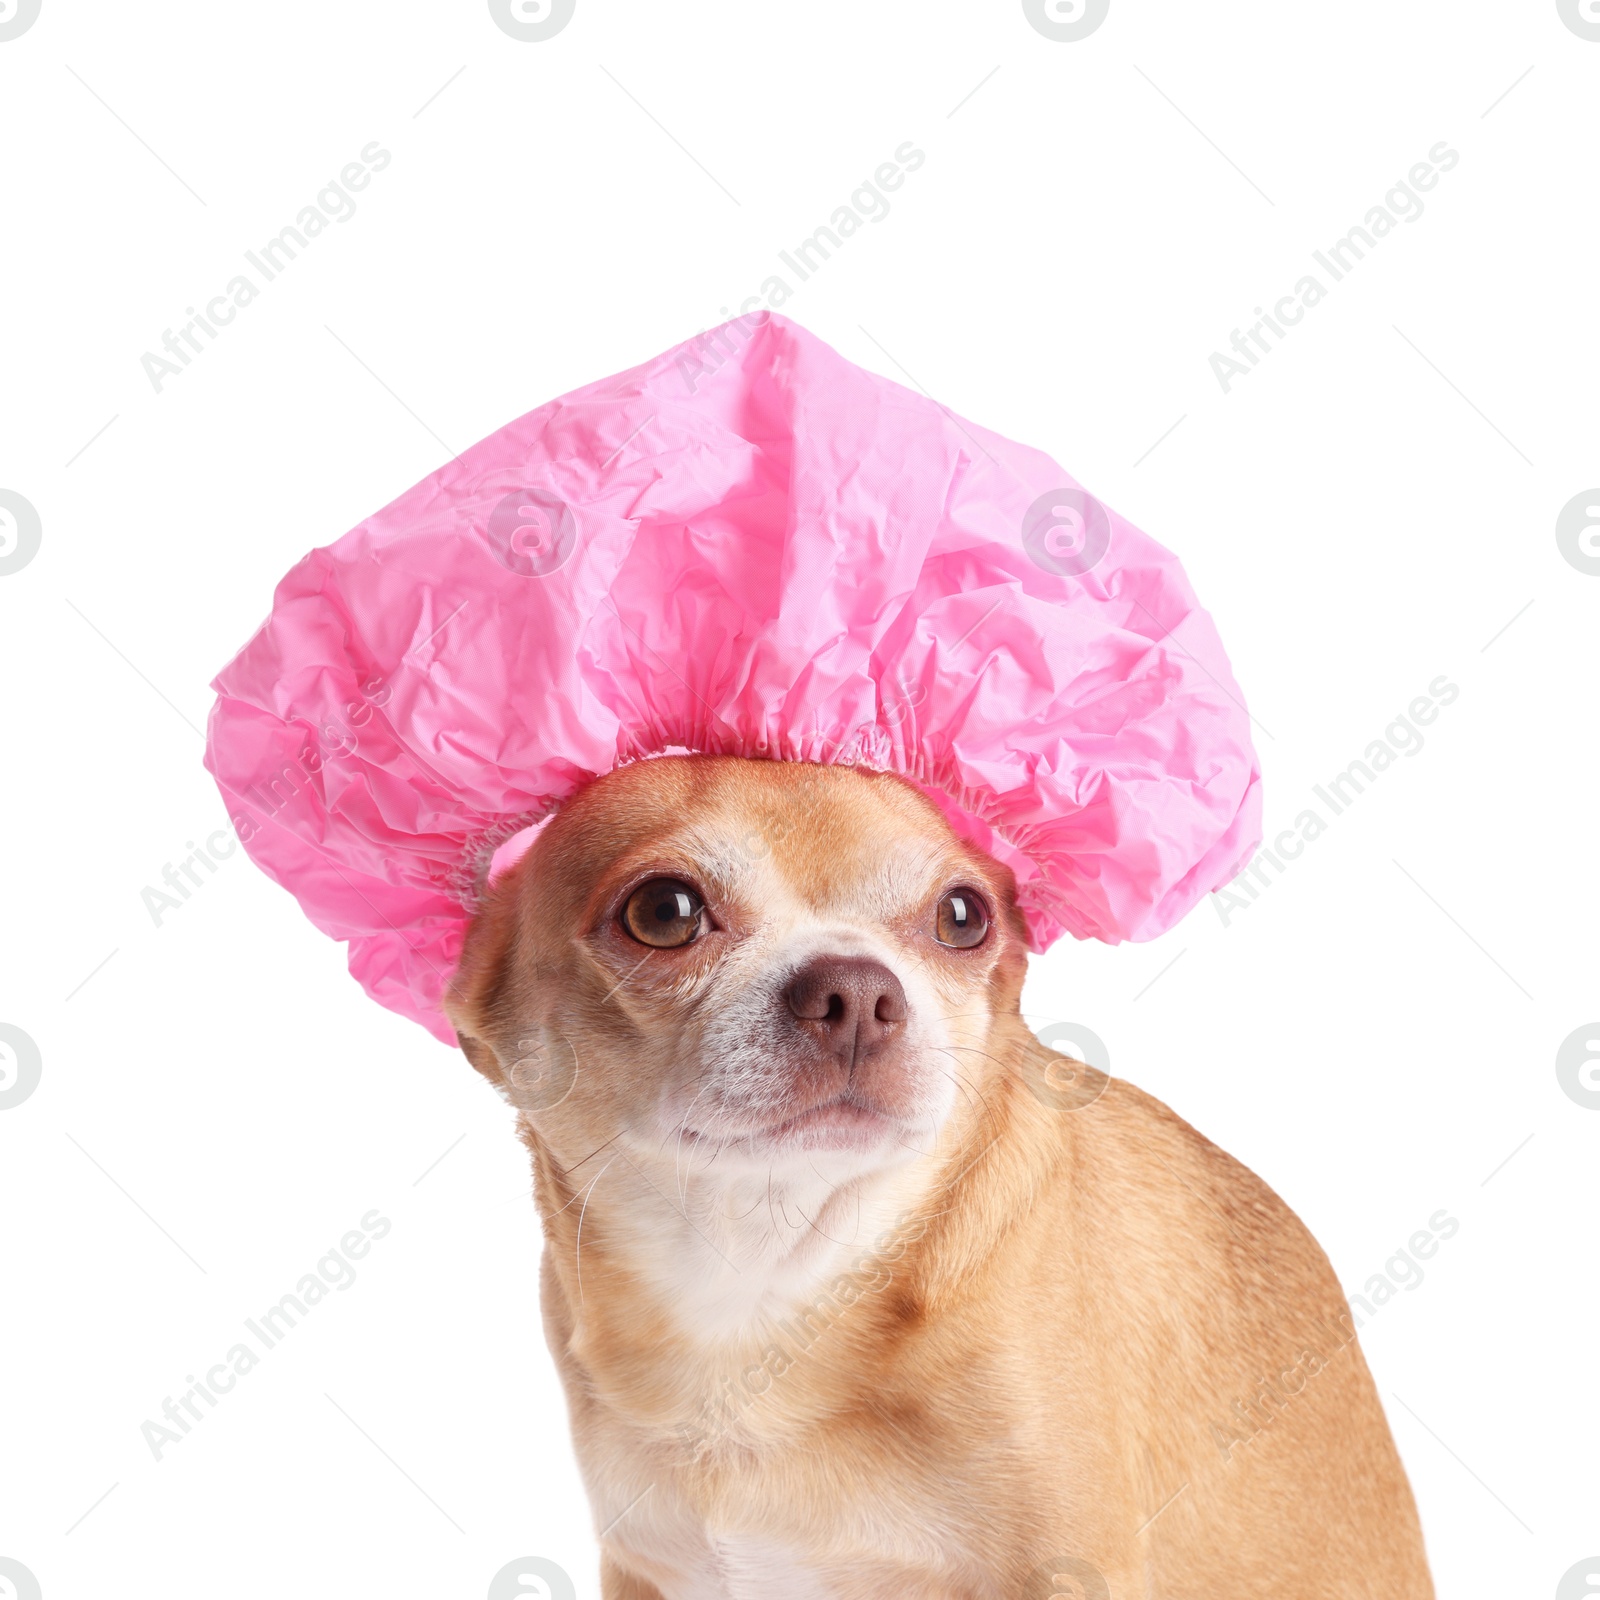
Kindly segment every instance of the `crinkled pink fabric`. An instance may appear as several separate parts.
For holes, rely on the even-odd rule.
[[[374,998],[454,1042],[439,1006],[493,852],[597,775],[668,748],[892,769],[931,794],[963,836],[1012,867],[1035,950],[1066,933],[1110,941],[1156,937],[1239,869],[1259,840],[1260,784],[1245,709],[1217,636],[1174,556],[1083,492],[1048,456],[964,422],[931,400],[854,366],[797,325],[764,311],[731,323],[514,420],[286,575],[265,625],[217,678],[206,758],[249,852],[327,934],[348,942],[350,970]]]

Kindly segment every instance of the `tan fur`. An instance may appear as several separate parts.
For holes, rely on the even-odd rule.
[[[1155,1100],[1045,1050],[1017,1014],[1026,960],[1009,872],[960,844],[933,804],[896,778],[851,770],[693,756],[633,764],[581,791],[493,893],[474,926],[448,1008],[471,1061],[518,1104],[545,1229],[542,1304],[601,1538],[607,1600],[1092,1598],[1426,1600],[1432,1593],[1413,1501],[1331,1267],[1301,1224],[1267,1187]],[[880,955],[906,983],[921,1041],[901,1065],[905,1105],[944,1108],[882,1155],[774,1156],[765,1182],[692,1132],[714,1079],[704,1055],[728,1006],[755,1006],[772,967],[828,942]],[[616,896],[643,872],[690,878],[725,926],[701,948],[660,953],[629,942],[614,919]],[[952,952],[930,939],[932,905],[955,882],[982,891],[998,914],[985,948]]]

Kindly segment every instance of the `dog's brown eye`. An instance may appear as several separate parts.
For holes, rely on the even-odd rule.
[[[627,932],[638,941],[655,948],[672,948],[687,945],[699,935],[702,926],[704,903],[694,890],[680,881],[662,878],[649,881],[634,891],[623,908],[622,921]]]
[[[969,889],[959,888],[946,893],[938,903],[936,937],[940,943],[957,948],[972,948],[983,941],[989,926],[989,913],[982,900]]]

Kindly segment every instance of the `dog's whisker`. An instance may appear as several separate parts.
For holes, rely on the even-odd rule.
[[[584,1201],[579,1213],[575,1246],[575,1266],[580,1307],[583,1303],[583,1283],[581,1249],[583,1223],[589,1201],[595,1188],[621,1153],[619,1152],[601,1171],[590,1184],[584,1195]]]
[[[807,1215],[803,1208],[797,1205],[797,1209],[812,1231],[832,1243],[842,1247],[844,1242],[834,1238],[823,1230],[817,1222]]]
[[[673,1208],[708,1247],[738,1274],[741,1270],[692,1219],[686,1207],[673,1206]],[[623,1152],[618,1153],[630,1168],[655,1194],[669,1205],[673,1205],[671,1198],[653,1182],[647,1174]]]
[[[626,1129],[621,1127],[616,1133],[570,1167],[562,1169],[552,1159],[552,1165],[555,1165],[563,1178],[567,1178],[579,1168],[622,1136]]]
[[[682,1172],[683,1140],[688,1133],[688,1118],[703,1095],[711,1089],[713,1083],[708,1069],[703,1074],[706,1080],[701,1088],[686,1106],[676,1131],[676,1144],[674,1152],[674,1182],[679,1192],[682,1204],[687,1207],[688,1195],[687,1184],[692,1172],[692,1153],[690,1160],[690,1170],[686,1173]]]
[[[768,1212],[774,1228],[774,1232],[778,1232],[780,1228],[777,1217],[773,1209],[774,1197],[772,1188],[774,1172],[774,1164],[769,1163],[766,1187],[766,1197]]]
[[[968,1098],[969,1102],[975,1100],[983,1106],[985,1112],[992,1115],[993,1109],[987,1096],[977,1086],[970,1084],[954,1068],[947,1070],[941,1068],[937,1070],[959,1088]]]
[[[965,1092],[970,1093],[976,1092],[973,1088],[954,1066],[949,1068],[935,1067],[935,1071],[941,1076],[955,1084]]]
[[[698,1092],[685,1107],[676,1126],[668,1131],[663,1137],[656,1151],[658,1157],[664,1155],[669,1143],[673,1145],[674,1185],[680,1187],[680,1168],[683,1152],[683,1140],[689,1134],[688,1119],[700,1096]]]

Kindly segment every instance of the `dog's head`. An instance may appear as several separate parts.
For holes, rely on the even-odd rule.
[[[494,889],[470,936],[447,1006],[471,1062],[505,1092],[564,1161],[620,1138],[639,1154],[735,1172],[805,1163],[838,1182],[932,1148],[957,1103],[981,1093],[990,1023],[1016,1006],[1026,959],[1010,871],[960,842],[929,798],[888,773],[727,757],[664,757],[624,767],[578,792]]]
[[[932,1149],[956,1106],[981,1094],[992,1020],[1017,1008],[1026,955],[1010,872],[960,841],[934,804],[898,777],[838,767],[692,755],[637,762],[592,783],[555,815],[520,862],[496,884],[472,931],[447,1007],[471,1061],[501,1088],[564,1163],[620,1138],[638,1157],[767,1176],[801,1165],[837,1184]]]

